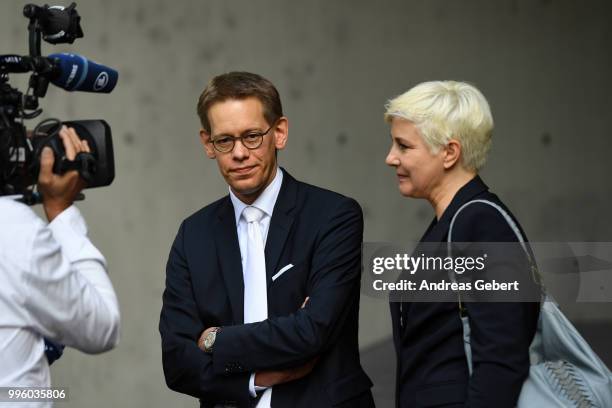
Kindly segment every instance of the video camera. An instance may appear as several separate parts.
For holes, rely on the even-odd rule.
[[[22,121],[37,118],[42,112],[37,101],[46,95],[49,83],[69,91],[108,93],[114,89],[118,79],[117,71],[89,60],[77,54],[61,53],[41,56],[41,38],[52,44],[73,43],[75,39],[84,37],[75,3],[67,7],[29,4],[23,8],[24,17],[29,18],[29,56],[0,55],[0,195],[23,194],[22,201],[30,205],[42,202],[42,197],[34,190],[40,169],[40,157],[43,147],[50,146],[55,156],[54,173],[61,174],[70,170],[77,170],[90,188],[110,185],[114,178],[114,160],[110,126],[103,120],[80,120],[63,122],[57,119],[48,119],[39,123],[31,133],[27,131]],[[81,139],[87,140],[91,153],[80,152],[72,162],[66,158],[59,131],[63,124],[74,128]],[[9,85],[9,73],[24,73],[31,72],[28,88],[25,94]]]

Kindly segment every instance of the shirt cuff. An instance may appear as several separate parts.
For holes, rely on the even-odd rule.
[[[256,373],[252,373],[250,377],[249,384],[249,392],[251,396],[251,397],[256,398],[257,396],[257,392],[261,392],[266,390],[269,387],[256,386],[255,383],[255,377]]]
[[[249,392],[251,396],[251,397],[256,398],[257,396],[255,388],[255,383],[254,385],[255,379],[255,373],[252,373],[250,377],[249,384]]]

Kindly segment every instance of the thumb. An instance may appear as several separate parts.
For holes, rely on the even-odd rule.
[[[43,150],[41,154],[41,158],[40,163],[41,173],[51,174],[54,162],[54,155],[53,151],[50,147],[46,146]]]

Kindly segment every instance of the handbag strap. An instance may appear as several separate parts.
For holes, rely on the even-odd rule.
[[[458,209],[451,220],[449,230],[447,241],[448,248],[450,252],[452,229],[453,231],[454,224],[459,213],[468,206],[475,203],[481,203],[486,204],[496,209],[504,218],[515,234],[522,247],[531,263],[531,257],[525,243],[525,241],[517,225],[507,212],[499,205],[493,202],[487,200],[481,199],[475,199],[464,204]]]
[[[447,239],[447,253],[452,257],[452,233],[455,222],[460,212],[468,206],[476,203],[480,203],[488,205],[496,209],[501,214],[516,236],[524,251],[531,268],[534,279],[541,286],[541,280],[537,268],[527,247],[524,239],[519,228],[510,215],[499,205],[491,201],[483,199],[475,199],[463,204],[456,212],[453,216],[450,223]],[[460,316],[463,317],[468,313],[462,303],[460,294],[458,291],[458,300]],[[451,280],[455,283],[455,277],[453,272],[451,270]]]

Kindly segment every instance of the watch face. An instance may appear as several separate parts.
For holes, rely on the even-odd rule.
[[[216,332],[213,331],[207,335],[204,341],[204,346],[206,350],[211,349],[214,343],[216,336]]]

